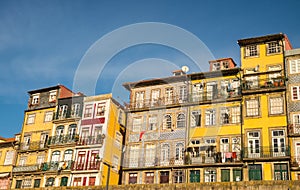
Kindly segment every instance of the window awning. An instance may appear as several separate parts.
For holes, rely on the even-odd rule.
[[[0,173],[0,178],[8,177],[10,174],[11,173]]]

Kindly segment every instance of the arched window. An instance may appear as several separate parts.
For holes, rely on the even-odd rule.
[[[172,127],[172,118],[170,114],[168,114],[164,116],[163,129],[171,129]]]
[[[170,156],[170,146],[167,144],[163,144],[161,150],[161,161],[164,162],[169,162]]]
[[[56,180],[52,177],[51,177],[47,179],[46,182],[45,186],[47,187],[51,186],[54,186],[54,180]]]
[[[53,153],[52,151],[51,162],[58,162],[60,159],[60,151],[54,151]]]
[[[72,160],[73,150],[69,149],[65,151],[64,154],[64,161],[68,161]]]
[[[64,125],[61,125],[57,127],[56,130],[56,135],[58,136],[62,136],[64,133]]]
[[[175,159],[178,160],[182,160],[184,156],[184,144],[182,143],[177,143],[176,145],[176,149],[175,152],[176,150],[176,155]]]
[[[74,139],[75,138],[77,125],[75,124],[71,124],[70,126],[69,124],[68,133],[69,137],[70,135],[70,139]]]
[[[185,114],[183,113],[181,113],[177,115],[177,128],[184,128],[185,126]]]

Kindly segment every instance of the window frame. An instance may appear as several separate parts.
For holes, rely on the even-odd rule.
[[[278,54],[282,52],[282,46],[280,42],[281,41],[270,41],[272,42],[267,42],[266,45],[266,54],[269,55]],[[276,46],[273,46],[274,45]]]
[[[275,97],[269,97],[269,114],[272,115],[280,115],[284,114],[284,98],[282,96],[279,96]],[[273,102],[277,99],[282,101],[280,102]],[[275,111],[275,112],[273,111],[278,109],[280,111]],[[276,105],[273,105],[274,104]],[[280,104],[282,105],[279,105]]]
[[[244,57],[258,57],[259,55],[259,45],[257,44],[251,44],[253,45],[248,45],[244,47]]]
[[[258,97],[254,98],[252,98],[246,99],[245,103],[245,107],[246,113],[245,111],[246,117],[259,117],[260,115],[260,98]],[[253,105],[253,104],[251,105],[252,106],[248,105],[248,101],[250,105],[250,103],[251,101],[255,101],[257,102],[256,104],[258,105]],[[253,107],[254,106],[256,107]]]
[[[292,74],[299,74],[300,72],[300,59],[296,59],[294,60],[290,60],[289,63],[289,70],[290,68],[289,73]],[[294,67],[293,65],[294,63]]]
[[[27,125],[32,124],[36,123],[35,122],[35,119],[36,115],[34,112],[33,114],[29,114],[27,115],[27,119],[26,123]]]

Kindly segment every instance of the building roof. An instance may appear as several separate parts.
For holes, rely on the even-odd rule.
[[[45,92],[58,89],[63,88],[64,88],[69,91],[72,92],[72,91],[65,86],[60,84],[57,85],[44,88],[37,89],[29,91],[28,90],[28,94],[33,94],[38,93]]]
[[[283,33],[279,33],[277,34],[272,34],[263,36],[247,38],[238,40],[238,42],[239,46],[243,46],[252,44],[268,42],[270,41],[281,40],[285,38],[287,38]]]
[[[298,49],[294,49],[285,51],[285,56],[291,56],[296,55],[300,55],[300,48],[296,48]]]

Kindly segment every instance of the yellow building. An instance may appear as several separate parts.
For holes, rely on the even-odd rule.
[[[17,143],[16,138],[6,138],[0,137],[0,189],[9,189],[11,184],[12,176],[11,174],[13,166],[15,162],[16,154],[15,146]]]
[[[187,183],[202,182],[220,182],[239,181],[243,180],[242,168],[243,164],[241,157],[241,103],[240,74],[240,69],[235,67],[234,61],[230,58],[226,58],[210,61],[210,72],[190,74],[189,77],[191,80],[191,91],[190,95],[188,135],[187,142],[188,169]]]
[[[47,162],[48,160],[48,138],[52,131],[52,121],[56,107],[58,98],[68,97],[74,95],[71,91],[62,85],[58,85],[56,86],[34,90],[28,92],[30,97],[29,96],[28,107],[24,115],[24,121],[21,133],[20,143],[17,149],[18,157],[17,155],[16,166],[12,169],[13,177],[12,188],[29,188],[36,187],[45,186],[45,173],[41,169],[42,163]]]
[[[244,172],[244,180],[289,180],[289,168],[290,150],[287,137],[287,131],[286,108],[285,104],[286,100],[286,93],[285,80],[284,50],[290,49],[291,46],[286,36],[280,33],[272,35],[243,39],[238,40],[241,56],[241,67],[243,74],[242,84],[243,106],[243,123],[242,127],[243,137],[243,159],[245,163]]]
[[[75,155],[76,159],[73,165],[71,186],[85,186],[108,185],[117,185],[119,182],[119,172],[121,167],[122,151],[122,143],[123,139],[125,122],[124,123],[125,115],[122,107],[118,102],[113,99],[111,94],[107,94],[103,95],[99,95],[86,97],[84,99],[83,111],[79,129],[79,138],[77,142]]]

